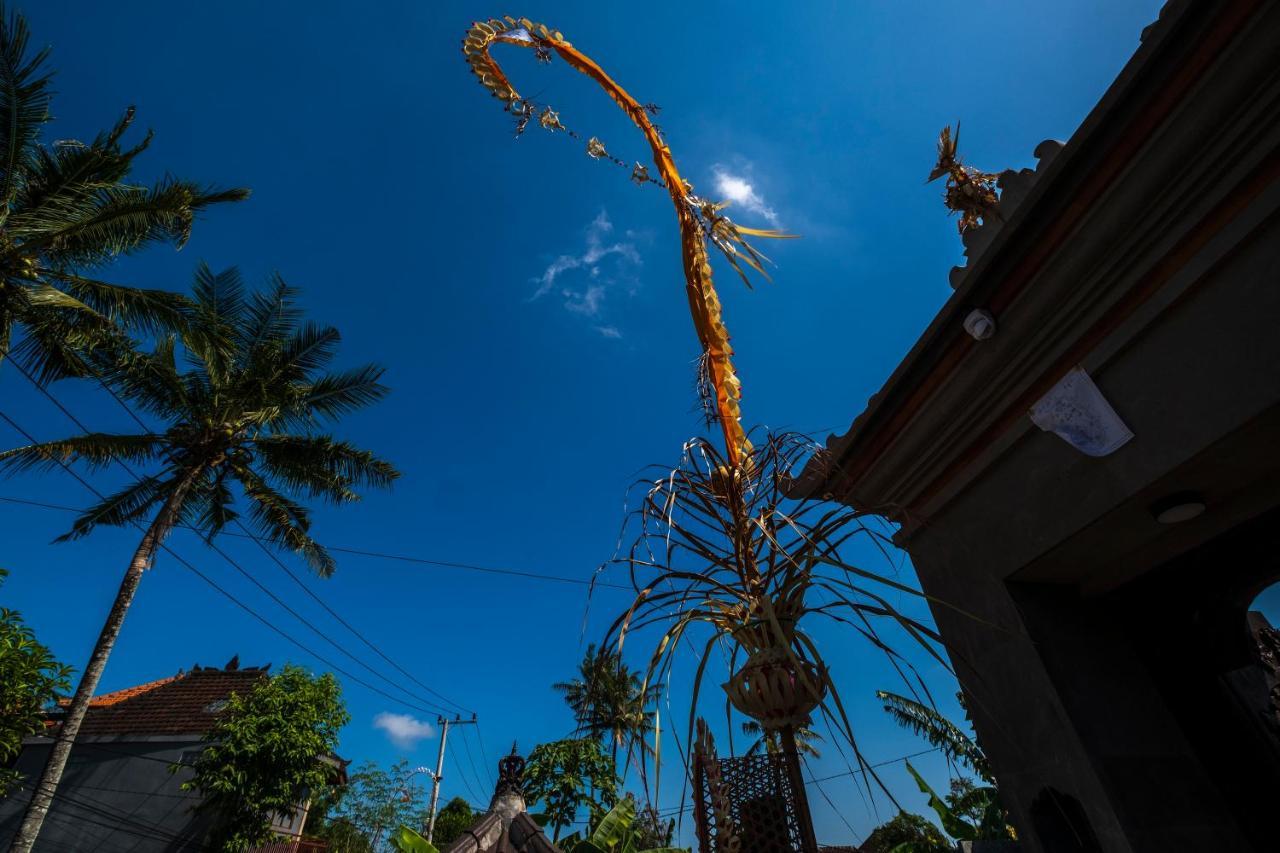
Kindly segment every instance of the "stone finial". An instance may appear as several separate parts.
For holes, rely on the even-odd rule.
[[[1042,175],[1045,168],[1063,147],[1063,143],[1055,140],[1044,140],[1033,150],[1038,163],[1034,169],[1006,170],[998,175],[999,197],[990,220],[984,219],[981,224],[964,230],[961,235],[967,264],[951,268],[949,278],[952,288],[958,288],[978,257],[985,251]]]
[[[512,752],[498,762],[498,779],[490,805],[489,812],[500,816],[505,826],[509,826],[512,820],[518,815],[526,811],[527,806],[523,791],[523,775],[526,763],[519,753],[517,746],[513,741]]]

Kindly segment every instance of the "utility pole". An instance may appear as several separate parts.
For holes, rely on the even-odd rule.
[[[471,720],[465,720],[457,716],[452,720],[442,716],[438,717],[437,721],[441,735],[436,770],[433,776],[433,784],[430,805],[429,819],[426,838],[429,843],[432,841],[437,814],[437,809],[440,786],[442,778],[445,751],[448,732],[451,726],[471,724],[477,724],[477,716],[473,713]]]

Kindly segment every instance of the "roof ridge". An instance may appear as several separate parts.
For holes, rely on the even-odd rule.
[[[131,687],[124,688],[95,696],[90,699],[90,707],[101,707],[110,706],[150,691],[183,678],[186,673],[179,672],[178,674]],[[59,699],[59,705],[64,707],[70,704],[70,698]]]

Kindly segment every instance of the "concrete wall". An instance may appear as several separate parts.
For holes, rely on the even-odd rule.
[[[193,793],[181,791],[180,784],[190,778],[190,770],[170,774],[168,764],[182,760],[184,752],[199,750],[199,740],[171,741],[129,741],[112,738],[96,738],[75,745],[57,796],[35,849],[41,853],[66,853],[70,851],[101,851],[105,853],[161,853],[198,849],[204,821],[191,813],[191,808],[200,801]],[[6,849],[18,827],[29,796],[29,788],[0,802],[0,849]],[[15,766],[31,780],[37,778],[47,758],[49,746],[39,743],[25,747]]]

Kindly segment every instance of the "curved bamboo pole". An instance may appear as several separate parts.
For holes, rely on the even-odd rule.
[[[492,44],[501,43],[534,49],[543,57],[553,50],[569,65],[596,82],[618,104],[644,136],[652,151],[654,164],[671,197],[679,224],[687,295],[695,329],[706,357],[709,376],[715,395],[716,412],[724,434],[727,460],[734,469],[750,458],[752,447],[741,425],[741,385],[732,362],[733,349],[723,320],[720,300],[715,289],[706,244],[709,236],[742,274],[738,259],[763,273],[758,261],[764,258],[741,239],[743,234],[761,237],[788,237],[781,232],[740,227],[718,213],[723,206],[710,204],[696,197],[679,173],[668,145],[649,117],[648,110],[611,78],[597,63],[565,41],[561,33],[529,20],[509,18],[474,23],[463,41],[464,56],[484,86],[512,112],[528,120],[533,106],[520,96],[489,52]],[[550,129],[562,129],[556,114],[546,107],[539,122]]]

